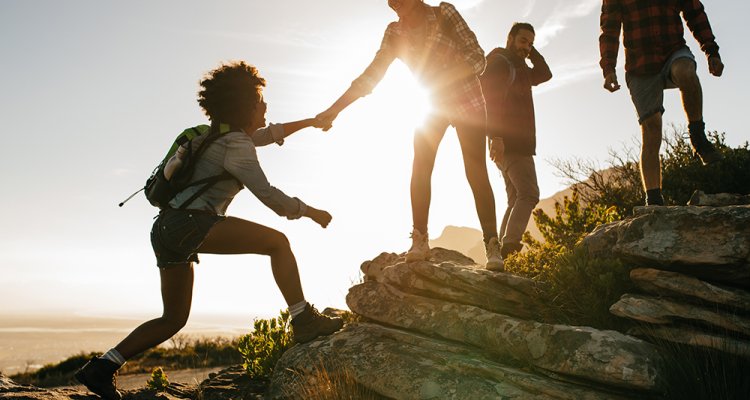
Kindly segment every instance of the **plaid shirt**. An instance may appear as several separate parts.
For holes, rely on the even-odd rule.
[[[620,32],[624,30],[625,71],[640,75],[658,73],[670,55],[675,51],[686,45],[683,26],[680,16],[681,12],[689,28],[701,46],[702,51],[710,56],[718,54],[718,48],[702,3],[698,0],[603,0],[600,24],[601,34],[599,39],[601,56],[600,65],[605,76],[615,70]]]
[[[449,117],[466,117],[485,113],[485,102],[477,76],[483,72],[486,65],[486,59],[475,35],[452,4],[441,2],[439,9],[428,6],[427,21],[420,28],[409,30],[402,21],[390,23],[385,31],[380,48],[372,61],[362,74],[352,82],[352,91],[361,97],[369,94],[382,79],[391,63],[397,58],[401,59],[430,91],[433,102],[441,110],[448,113]],[[449,68],[454,67],[464,62],[473,72],[472,76],[457,78],[446,73]]]

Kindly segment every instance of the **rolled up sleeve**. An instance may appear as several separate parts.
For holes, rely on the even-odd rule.
[[[256,130],[251,136],[253,143],[256,147],[264,146],[268,145],[272,143],[276,143],[283,146],[285,135],[283,124],[269,124],[269,126]]]
[[[254,145],[255,137],[251,141],[249,136],[246,140],[236,140],[227,146],[227,151],[224,163],[224,168],[245,186],[265,205],[279,215],[291,219],[298,219],[307,213],[307,205],[296,197],[290,197],[269,183],[258,161]],[[269,138],[274,136],[269,133]]]

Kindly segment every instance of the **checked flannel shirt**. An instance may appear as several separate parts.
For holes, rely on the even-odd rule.
[[[702,3],[698,0],[603,0],[600,23],[601,33],[599,40],[601,57],[600,63],[604,76],[615,70],[621,29],[624,33],[625,60],[625,70],[636,75],[645,75],[658,73],[670,55],[675,51],[686,45],[683,26],[680,14],[681,12],[689,28],[700,45],[703,52],[710,56],[718,55],[718,47]]]
[[[385,31],[380,47],[373,60],[361,75],[352,82],[352,90],[360,97],[367,96],[382,79],[391,63],[397,58],[401,59],[428,89],[436,106],[451,117],[469,117],[485,114],[485,102],[477,76],[484,71],[486,64],[484,52],[480,46],[476,37],[453,5],[442,1],[438,9],[423,4],[430,9],[427,15],[427,21],[419,30],[408,30],[401,21],[390,23]],[[456,79],[445,74],[446,70],[461,62],[466,63],[474,73],[470,76]]]

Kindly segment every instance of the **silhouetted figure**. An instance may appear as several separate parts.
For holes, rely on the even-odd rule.
[[[276,283],[289,307],[294,338],[298,342],[307,342],[319,336],[332,333],[342,328],[343,320],[320,315],[316,309],[305,301],[300,282],[296,260],[285,235],[273,229],[245,220],[224,215],[235,195],[246,187],[262,202],[279,215],[291,219],[308,217],[325,229],[331,220],[331,214],[307,205],[299,199],[290,197],[269,184],[258,161],[255,147],[275,143],[282,144],[285,137],[302,128],[321,125],[314,118],[266,127],[265,115],[267,106],[261,93],[266,81],[259,76],[256,68],[242,61],[224,65],[212,71],[201,83],[198,102],[210,120],[212,130],[220,130],[221,137],[210,143],[195,165],[194,181],[228,172],[233,178],[217,182],[184,208],[180,208],[200,187],[194,186],[183,190],[169,203],[170,207],[161,210],[153,225],[151,239],[160,275],[164,315],[142,324],[116,346],[101,357],[94,358],[75,374],[76,378],[93,392],[107,399],[120,399],[114,376],[119,367],[128,359],[169,339],[186,324],[190,312],[194,277],[193,262],[199,262],[197,253],[228,254],[258,254],[270,256],[271,266]]]
[[[703,101],[702,88],[697,75],[695,57],[686,45],[681,14],[708,58],[709,71],[712,75],[721,76],[724,66],[719,55],[719,49],[703,6],[699,0],[668,0],[664,1],[636,0],[604,0],[601,13],[600,62],[604,77],[604,88],[612,93],[620,89],[615,70],[621,31],[625,50],[626,82],[636,109],[642,131],[641,171],[647,205],[664,205],[661,189],[661,169],[659,153],[662,137],[663,90],[673,88],[680,88],[684,108],[689,123],[688,127],[692,146],[704,165],[721,160],[722,156],[706,137],[703,116]]]
[[[501,172],[505,183],[508,202],[508,207],[503,218],[499,235],[502,239],[501,258],[505,258],[510,254],[522,250],[521,238],[527,227],[530,216],[539,199],[539,190],[533,157],[536,149],[536,135],[534,106],[531,88],[551,79],[552,74],[542,55],[533,47],[535,36],[534,27],[527,23],[515,23],[508,34],[506,48],[495,48],[487,57],[487,67],[482,77],[483,90],[487,102],[488,118],[488,130],[491,141],[490,148],[490,156]],[[534,67],[526,65],[527,58]]]
[[[489,181],[486,164],[486,114],[485,103],[477,76],[484,70],[486,61],[475,35],[452,4],[442,2],[439,7],[432,7],[419,0],[389,0],[388,5],[397,13],[399,20],[388,25],[379,49],[371,63],[359,77],[353,81],[350,88],[329,108],[317,117],[331,124],[338,114],[357,99],[370,93],[383,77],[391,63],[397,58],[402,60],[428,89],[434,108],[424,125],[418,128],[414,138],[414,156],[410,190],[413,220],[412,245],[406,255],[407,262],[428,258],[428,219],[431,196],[431,177],[438,147],[449,125],[456,128],[461,147],[466,175],[475,199],[475,204],[484,236],[485,245],[490,265],[500,263],[494,197]]]

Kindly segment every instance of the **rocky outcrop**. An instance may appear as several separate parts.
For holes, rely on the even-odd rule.
[[[305,398],[304,389],[316,371],[349,371],[344,374],[359,387],[389,398],[407,399],[430,398],[480,399],[503,398],[626,398],[633,393],[641,395],[659,392],[662,384],[660,357],[653,346],[637,338],[613,331],[602,331],[591,328],[539,323],[533,319],[539,305],[535,299],[540,288],[531,280],[508,274],[487,271],[459,253],[443,249],[433,249],[429,261],[406,263],[401,256],[387,252],[361,265],[366,281],[351,288],[346,301],[352,311],[370,322],[349,327],[342,332],[292,349],[283,356],[272,379],[272,399]]]
[[[615,256],[638,267],[631,271],[630,278],[643,293],[624,294],[609,310],[614,314],[637,322],[636,326],[628,331],[632,335],[701,348],[709,348],[742,357],[750,357],[750,205],[732,205],[719,207],[696,206],[680,207],[641,207],[636,209],[634,218],[599,227],[584,239],[583,243],[591,254]],[[726,194],[708,195],[697,192],[690,202],[694,204],[724,204],[742,202],[743,196]]]
[[[638,268],[630,271],[630,278],[640,289],[649,294],[679,298],[694,303],[710,304],[727,309],[750,313],[750,292],[727,286],[711,283],[689,276],[674,272],[660,270],[649,268]]]
[[[636,207],[633,218],[600,226],[584,239],[584,245],[593,256],[617,257],[636,265],[676,271],[714,282],[723,282],[730,285],[750,289],[750,205],[721,207]]]
[[[310,391],[329,386],[336,387],[340,398],[447,399],[610,399],[625,398],[613,394],[563,382],[489,360],[484,352],[472,347],[381,325],[364,323],[349,327],[327,339],[322,339],[306,345],[296,346],[286,352],[275,369],[283,373],[275,373],[267,398],[271,399],[300,398],[321,398]]]
[[[723,331],[729,334],[733,333],[742,334],[750,332],[750,319],[738,315],[734,313],[714,309],[714,310],[670,300],[641,295],[625,294],[609,310],[616,315],[654,324],[668,324],[678,322],[690,322]]]

